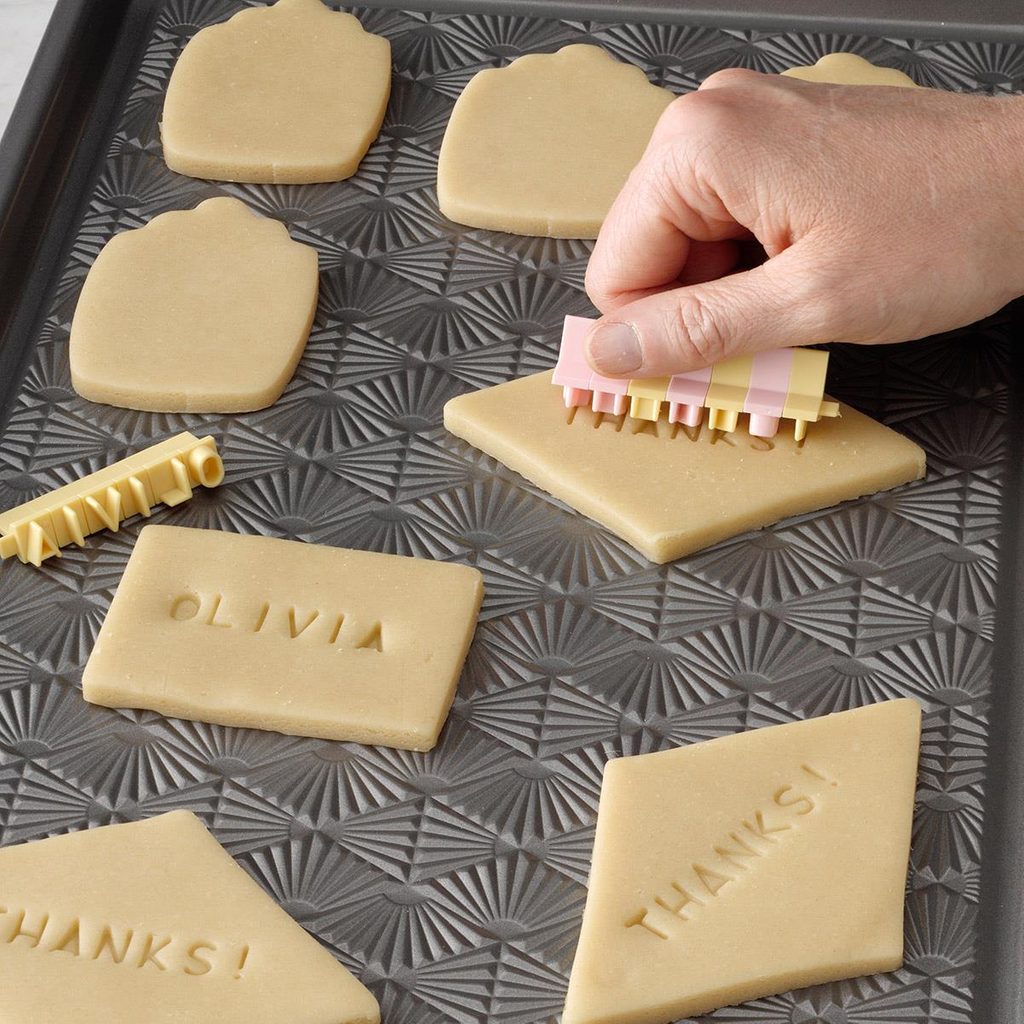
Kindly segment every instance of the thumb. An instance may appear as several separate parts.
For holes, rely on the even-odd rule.
[[[756,268],[702,284],[653,293],[620,307],[600,319],[588,337],[587,354],[590,364],[598,373],[613,377],[662,376],[701,368],[734,356],[763,350],[835,340],[846,333],[834,291],[826,283],[826,276],[813,271],[797,244]]]

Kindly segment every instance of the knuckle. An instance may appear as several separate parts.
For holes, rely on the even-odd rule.
[[[727,97],[723,97],[712,92],[697,92],[687,93],[672,101],[666,108],[666,113],[671,113],[672,120],[679,132],[690,132],[699,127],[707,127],[710,123],[721,122],[730,116],[732,105]]]
[[[686,167],[689,155],[689,146],[667,143],[653,152],[650,159],[636,169],[637,181],[636,195],[638,202],[659,211],[673,211],[679,203],[678,191],[680,183],[686,181]]]
[[[612,290],[608,286],[608,278],[601,263],[591,259],[586,270],[584,282],[585,291],[593,304],[601,311],[609,306],[613,298]]]
[[[844,338],[852,332],[862,329],[873,319],[872,308],[875,304],[870,297],[858,294],[860,290],[853,285],[848,269],[820,264],[805,268],[800,273],[791,275],[788,281],[787,297],[790,308],[800,313],[806,332],[821,341],[830,341]]]
[[[688,136],[695,130],[707,126],[709,122],[719,122],[728,117],[733,106],[728,100],[712,92],[693,91],[678,97],[667,106],[659,119],[659,126],[667,129],[659,133],[659,139],[664,139],[669,137]]]
[[[660,115],[658,123],[673,125],[685,120],[697,94],[695,91],[678,96],[667,105]]]
[[[745,68],[726,68],[714,72],[702,81],[699,89],[712,89],[726,87],[746,85],[758,77],[757,73]]]
[[[797,307],[804,310],[816,333],[823,335],[822,340],[831,340],[831,336],[836,336],[844,332],[853,319],[848,289],[839,282],[832,280],[830,275],[816,275],[811,275],[795,288],[795,300]]]
[[[666,143],[677,154],[688,154],[731,145],[734,141],[744,139],[749,133],[749,128],[746,124],[748,105],[737,103],[720,91],[690,93],[673,102],[667,110],[671,111],[675,108],[669,130],[659,136],[656,141]]]
[[[697,93],[691,93],[676,97],[661,113],[652,132],[649,142],[649,148],[655,148],[676,138],[685,133],[693,98]]]
[[[728,356],[728,345],[720,320],[711,306],[695,292],[681,295],[675,309],[670,315],[668,336],[674,339],[681,357],[697,359],[704,366],[719,362]]]
[[[686,104],[688,96],[677,96],[660,115],[654,125],[654,129],[650,134],[650,138],[647,143],[647,152],[676,138],[680,133],[685,131],[686,121]]]

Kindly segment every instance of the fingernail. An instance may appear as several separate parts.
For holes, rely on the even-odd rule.
[[[636,331],[630,324],[619,322],[607,322],[600,325],[592,332],[588,340],[587,348],[589,360],[599,372],[610,375],[624,375],[639,369],[642,364],[642,351],[639,337]]]

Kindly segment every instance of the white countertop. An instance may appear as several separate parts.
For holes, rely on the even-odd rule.
[[[0,0],[0,135],[2,135],[47,23],[57,0]]]

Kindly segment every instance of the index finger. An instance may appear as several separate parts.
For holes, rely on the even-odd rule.
[[[750,234],[730,214],[709,185],[701,181],[702,149],[706,148],[711,129],[710,104],[696,92],[675,100],[662,114],[647,149],[614,202],[599,233],[587,271],[586,287],[592,301],[604,313],[638,298],[677,284],[681,278],[694,241],[713,242],[744,237]]]

